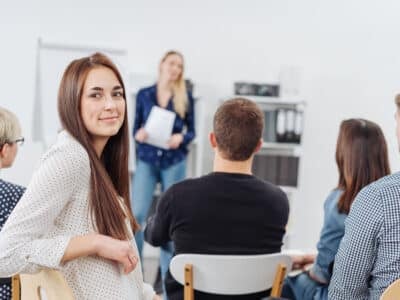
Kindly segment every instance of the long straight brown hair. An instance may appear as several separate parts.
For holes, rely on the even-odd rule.
[[[373,122],[363,119],[348,119],[341,122],[336,151],[336,158],[339,174],[339,179],[338,188],[344,191],[338,202],[338,208],[340,212],[347,214],[349,213],[351,205],[359,191],[368,184],[386,175],[390,174],[387,146],[383,133],[379,126]]]
[[[121,127],[116,135],[110,137],[99,159],[91,142],[91,135],[86,128],[83,122],[80,111],[82,92],[88,73],[95,68],[104,67],[112,70],[118,79],[123,89],[123,97],[126,99],[123,81],[118,69],[108,57],[100,53],[95,54],[72,61],[65,70],[60,85],[58,95],[58,110],[62,126],[87,150],[89,158],[91,170],[89,210],[92,222],[99,233],[123,240],[132,238],[124,220],[129,220],[133,230],[137,230],[139,226],[132,214],[130,202],[128,160],[129,151],[127,113],[126,113]],[[121,206],[120,196],[122,197],[125,208]],[[125,100],[125,112],[127,108]]]

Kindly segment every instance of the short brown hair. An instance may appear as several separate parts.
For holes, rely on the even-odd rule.
[[[367,185],[390,173],[387,146],[382,130],[376,123],[363,119],[349,119],[343,121],[340,126],[339,136],[337,141],[336,154],[336,158],[339,174],[339,179],[338,188],[343,191],[338,203],[338,208],[341,213],[348,214],[352,203],[360,190]]]
[[[214,120],[213,124],[215,137],[219,148],[226,159],[234,161],[244,161],[250,158],[254,152],[262,136],[264,125],[264,115],[258,106],[253,102],[244,98],[234,98],[223,103],[218,109],[214,116]]]

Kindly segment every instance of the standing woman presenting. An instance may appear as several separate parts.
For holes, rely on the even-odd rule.
[[[57,141],[44,155],[25,193],[13,211],[0,233],[0,277],[11,276],[18,273],[34,273],[44,269],[57,269],[62,273],[73,292],[75,299],[136,299],[141,300],[156,299],[153,289],[143,282],[140,264],[133,235],[138,226],[131,212],[129,192],[128,151],[129,135],[126,114],[125,90],[120,74],[115,66],[105,55],[97,54],[72,61],[64,73],[58,93],[58,110],[63,130],[59,135]]]
[[[138,92],[136,102],[136,112],[133,132],[137,148],[137,162],[133,184],[133,206],[136,219],[140,225],[144,225],[153,199],[154,192],[157,182],[161,182],[162,192],[173,184],[185,178],[186,174],[186,158],[188,151],[188,146],[195,136],[194,115],[194,102],[191,94],[186,89],[183,73],[184,69],[183,55],[176,51],[169,51],[163,57],[159,66],[159,78],[155,85],[142,89]],[[169,149],[162,149],[146,143],[148,136],[144,128],[144,126],[154,105],[175,113],[172,135],[168,143]],[[161,250],[160,259],[162,278],[168,269],[171,255],[165,248]],[[141,255],[143,245],[143,231],[139,231],[136,235],[136,241]]]

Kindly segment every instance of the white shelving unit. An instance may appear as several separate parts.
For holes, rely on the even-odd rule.
[[[286,143],[278,142],[275,140],[267,140],[263,142],[262,147],[255,160],[255,164],[262,163],[262,159],[259,157],[277,157],[282,156],[292,158],[297,158],[298,160],[297,166],[294,171],[296,172],[296,185],[279,185],[282,190],[287,194],[290,205],[295,201],[298,196],[299,168],[301,163],[302,151],[302,147],[301,143]],[[301,99],[291,98],[268,97],[252,96],[240,96],[236,95],[228,98],[239,97],[243,97],[251,100],[257,103],[264,112],[272,112],[280,110],[290,110],[301,111],[304,119],[304,113],[306,106],[306,102]],[[289,218],[286,234],[284,238],[284,248],[290,247],[290,241],[292,237],[293,219],[291,215]],[[276,131],[276,119],[271,121],[266,119],[265,122],[266,122],[264,131],[272,130]],[[271,137],[275,136],[275,133],[268,132],[267,136]],[[255,176],[259,176],[256,172]]]

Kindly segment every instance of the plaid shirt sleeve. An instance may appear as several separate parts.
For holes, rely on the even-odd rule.
[[[383,212],[380,195],[372,184],[362,190],[357,196],[353,203],[349,214],[345,222],[345,233],[340,245],[338,252],[335,258],[333,276],[330,283],[329,290],[329,299],[336,300],[351,299],[356,300],[369,299],[369,280],[377,255],[377,250],[383,226]]]

